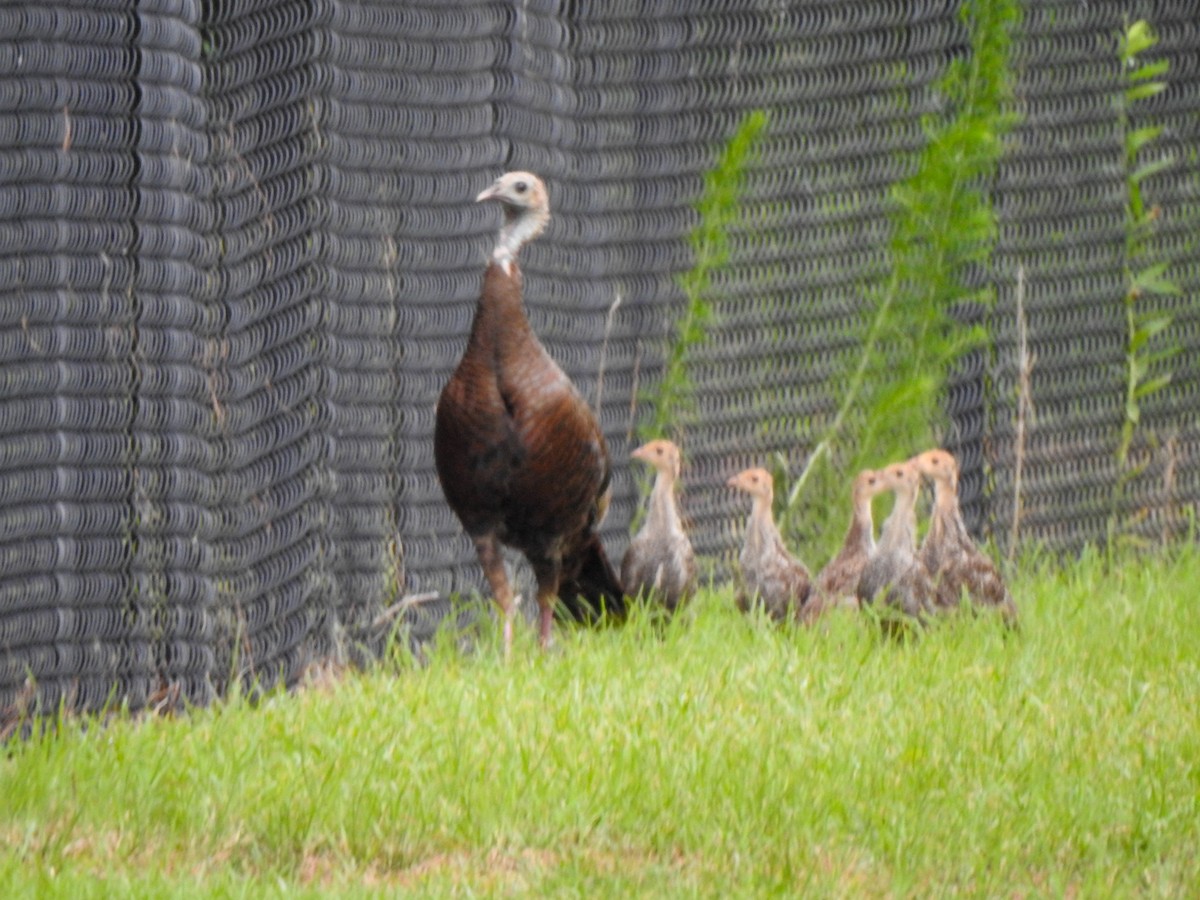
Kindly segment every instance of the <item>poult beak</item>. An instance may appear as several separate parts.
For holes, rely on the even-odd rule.
[[[738,480],[737,476],[732,476],[727,480],[726,485],[732,488],[737,487]]]
[[[494,198],[497,194],[498,187],[498,183],[493,184],[479,194],[476,198],[476,202],[480,202],[485,200]]]

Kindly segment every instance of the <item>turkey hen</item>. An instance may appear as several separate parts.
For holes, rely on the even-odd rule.
[[[872,499],[885,489],[884,482],[874,470],[864,470],[856,476],[852,490],[852,513],[850,525],[840,550],[826,565],[818,575],[817,584],[821,592],[832,605],[858,606],[857,588],[860,577],[875,546],[873,527]]]
[[[752,499],[752,507],[747,522],[744,544],[739,557],[741,581],[736,598],[737,605],[744,613],[760,603],[771,618],[776,620],[797,619],[808,623],[819,609],[819,601],[815,598],[810,573],[804,564],[789,553],[774,521],[772,512],[773,481],[769,472],[760,468],[750,468],[729,479],[727,485],[749,494]]]
[[[436,468],[447,501],[472,539],[488,583],[503,618],[504,651],[509,653],[516,600],[505,568],[502,545],[516,548],[528,559],[536,579],[540,645],[547,646],[558,598],[576,620],[592,621],[603,612],[618,618],[624,612],[622,588],[596,532],[609,501],[611,472],[608,449],[596,417],[567,376],[547,353],[529,325],[523,302],[522,275],[515,259],[521,246],[542,232],[550,217],[547,192],[541,179],[527,172],[509,172],[477,196],[477,201],[498,201],[504,215],[462,359],[441,394],[436,411],[434,446]]]
[[[630,597],[642,595],[660,604],[669,612],[674,612],[693,595],[696,584],[696,566],[693,548],[684,530],[676,503],[675,490],[681,467],[680,451],[672,441],[659,439],[651,441],[633,451],[632,456],[651,464],[657,472],[650,496],[645,521],[627,549],[621,564],[621,581]]]
[[[927,571],[916,555],[916,504],[921,479],[914,466],[908,463],[891,464],[878,472],[882,489],[894,492],[895,498],[893,509],[882,526],[879,541],[862,572],[857,588],[857,595],[862,606],[878,603],[887,610],[896,611],[922,622],[933,607],[934,587]]]
[[[993,561],[979,549],[967,530],[958,501],[958,464],[953,455],[944,450],[934,449],[917,455],[912,461],[919,473],[930,479],[934,486],[934,502],[929,528],[920,551],[920,557],[934,581],[937,605],[941,608],[957,607],[965,594],[975,606],[998,609],[1009,628],[1017,626],[1017,610],[1013,599]]]

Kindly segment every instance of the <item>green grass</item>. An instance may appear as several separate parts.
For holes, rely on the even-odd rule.
[[[1194,607],[1200,553],[1183,552],[1159,559],[1131,561],[1111,574],[1092,556],[1064,567],[1032,562],[1014,584],[1025,619],[1021,634],[1006,637],[992,620],[961,618],[906,646],[881,641],[863,620],[846,615],[817,630],[782,629],[736,614],[726,593],[704,593],[688,615],[659,632],[642,619],[621,630],[563,633],[550,653],[538,653],[526,628],[505,666],[489,633],[485,651],[466,659],[445,644],[423,668],[405,665],[329,680],[293,695],[271,695],[256,706],[239,699],[177,718],[116,719],[104,727],[64,723],[57,734],[12,746],[0,765],[0,896],[20,896],[528,895],[571,896],[1196,896],[1200,891],[1200,619]]]

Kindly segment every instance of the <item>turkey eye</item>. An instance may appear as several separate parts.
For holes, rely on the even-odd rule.
[[[515,184],[514,188],[517,193],[524,193],[527,189],[527,185],[524,181],[520,181]]]

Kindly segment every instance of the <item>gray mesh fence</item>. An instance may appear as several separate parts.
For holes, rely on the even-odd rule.
[[[617,463],[614,501],[602,536],[618,558],[638,504],[641,473],[625,465],[684,302],[676,278],[693,263],[688,238],[704,174],[747,110],[770,113],[732,237],[732,259],[716,276],[712,333],[691,358],[698,401],[685,423],[685,507],[699,551],[722,567],[745,511],[722,485],[734,468],[778,456],[795,473],[833,410],[865,296],[889,276],[891,187],[908,176],[925,138],[921,116],[942,111],[937,79],[970,48],[957,1],[867,0],[766,4],[734,0],[643,3],[291,0],[106,0],[0,5],[0,707],[8,711],[212,699],[235,677],[295,683],[309,663],[333,655],[365,659],[382,647],[378,613],[402,595],[475,590],[482,585],[472,550],[441,496],[431,458],[434,401],[463,347],[496,217],[470,199],[504,168],[530,168],[547,178],[555,212],[549,231],[523,254],[530,319],[548,347],[597,407]],[[1012,50],[1016,125],[990,191],[1001,229],[987,279],[997,286],[998,304],[983,315],[995,344],[960,361],[945,392],[946,442],[964,460],[963,499],[972,527],[1005,547],[1014,536],[1068,551],[1104,537],[1123,413],[1125,192],[1115,36],[1130,18],[1146,17],[1162,37],[1152,56],[1170,60],[1169,91],[1138,104],[1135,124],[1160,123],[1171,164],[1146,184],[1162,215],[1152,246],[1182,293],[1154,300],[1173,315],[1173,383],[1144,402],[1123,518],[1147,539],[1182,534],[1200,494],[1196,409],[1200,278],[1200,21],[1190,0],[1132,3],[1028,2]],[[1023,306],[1034,363],[1024,379],[1018,361],[1018,305]],[[416,630],[428,629],[448,607],[444,598],[407,614]],[[1029,382],[1026,436],[1016,432],[1023,382]]]
[[[1163,210],[1153,249],[1181,290],[1179,296],[1146,299],[1173,316],[1171,335],[1181,354],[1168,364],[1174,378],[1169,388],[1142,401],[1141,426],[1130,460],[1143,470],[1130,485],[1122,516],[1141,537],[1159,539],[1184,532],[1198,495],[1196,403],[1200,240],[1200,173],[1195,150],[1200,133],[1200,82],[1197,78],[1197,12],[1191,3],[1077,4],[1065,2],[1030,5],[1014,51],[1018,110],[1023,116],[1010,151],[1002,161],[995,189],[1001,232],[992,274],[1002,298],[990,323],[997,340],[991,413],[981,466],[993,475],[993,488],[980,512],[1003,542],[1013,535],[1015,477],[1020,473],[1019,537],[1036,538],[1055,548],[1072,549],[1104,537],[1112,486],[1119,475],[1114,459],[1124,412],[1125,321],[1122,303],[1125,203],[1123,140],[1114,99],[1122,89],[1113,42],[1126,23],[1145,16],[1161,36],[1151,58],[1169,60],[1169,90],[1134,106],[1132,126],[1164,125],[1160,148],[1150,158],[1169,156],[1174,164],[1149,180],[1144,191]],[[1032,357],[1030,425],[1022,447],[1015,441],[1019,390],[1017,284],[1023,273],[1023,307]]]

